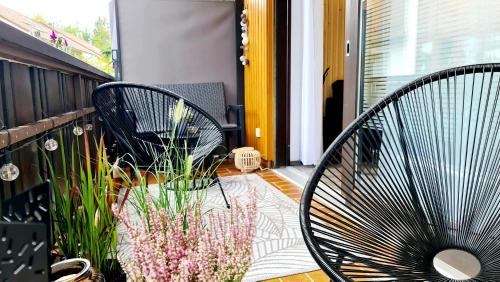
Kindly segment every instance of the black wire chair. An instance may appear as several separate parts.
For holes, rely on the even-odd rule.
[[[186,152],[193,155],[194,167],[205,160],[212,152],[224,142],[223,130],[216,120],[196,105],[174,93],[158,87],[122,82],[112,82],[101,85],[94,90],[92,98],[97,112],[119,143],[120,148],[133,156],[135,161],[144,166],[149,166],[161,156],[171,150],[165,149],[173,143],[183,156]],[[183,111],[176,114],[176,109],[180,99],[184,102]],[[225,196],[217,176],[215,174],[215,181],[219,186],[226,201]],[[171,156],[175,162],[175,156]]]
[[[130,153],[141,163],[147,165],[164,152],[165,147],[169,142],[171,138],[175,139],[176,144],[183,147],[186,143],[195,161],[200,161],[207,156],[225,140],[221,128],[217,121],[196,105],[185,99],[181,119],[176,123],[174,119],[176,106],[181,98],[174,93],[161,88],[137,84],[120,82],[110,82],[96,88],[93,93],[93,102],[99,115],[104,121],[108,128],[114,135],[123,149]]]
[[[320,267],[335,281],[452,281],[437,270],[432,263],[435,256],[443,250],[456,249],[468,252],[480,261],[480,272],[466,281],[500,281],[500,275],[500,94],[500,63],[459,67],[442,71],[417,79],[396,91],[359,116],[328,148],[307,184],[302,195],[300,214],[302,232],[309,250]]]

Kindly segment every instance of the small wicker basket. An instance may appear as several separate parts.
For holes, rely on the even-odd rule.
[[[239,148],[233,150],[236,168],[237,168],[243,172],[251,172],[259,168],[261,164],[261,157],[259,152],[252,147],[245,147]]]

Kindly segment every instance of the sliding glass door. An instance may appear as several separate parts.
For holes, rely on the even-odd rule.
[[[381,98],[422,75],[449,68],[468,64],[500,62],[500,0],[483,0],[479,1],[463,0],[361,0],[360,22],[360,57],[359,90],[358,103],[360,111],[364,111],[374,104]]]

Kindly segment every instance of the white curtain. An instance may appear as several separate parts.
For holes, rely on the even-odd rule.
[[[292,11],[291,20],[291,54],[290,87],[291,96],[290,103],[290,160],[294,162],[300,161],[300,150],[301,128],[301,114],[302,78],[302,68],[303,54],[302,50],[303,42],[303,0],[291,0],[291,13]]]
[[[303,9],[302,66],[300,101],[301,103],[300,148],[300,159],[304,165],[312,165],[318,162],[323,152],[323,134],[322,130],[323,108],[323,85],[322,81],[323,67],[323,36],[324,28],[323,24],[324,10],[324,0],[303,0]]]

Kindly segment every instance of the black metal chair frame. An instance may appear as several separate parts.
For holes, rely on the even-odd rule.
[[[415,216],[406,218],[421,227],[414,232],[423,232],[427,236],[441,227],[449,232],[459,232],[451,230],[447,223],[432,224],[428,221],[430,212],[419,196],[422,191],[417,190],[419,178],[412,170],[410,161],[411,157],[415,157],[414,152],[409,150],[408,137],[404,122],[405,114],[398,104],[401,98],[418,90],[425,86],[432,87],[432,83],[441,83],[441,79],[453,84],[450,77],[464,76],[464,91],[465,89],[465,75],[472,75],[474,80],[476,74],[483,77],[483,84],[492,83],[494,74],[500,73],[500,64],[483,64],[459,67],[441,71],[416,79],[387,96],[363,113],[342,132],[325,152],[315,170],[305,186],[300,205],[300,218],[301,228],[307,247],[317,263],[334,281],[352,281],[353,270],[341,269],[341,266],[359,264],[365,267],[366,273],[355,278],[376,279],[372,281],[384,281],[394,275],[401,281],[432,281],[438,279],[449,281],[432,269],[432,257],[440,251],[454,246],[443,238],[437,238],[438,244],[427,246],[415,241],[413,248],[429,248],[425,251],[431,262],[415,261],[410,250],[401,264],[408,263],[407,269],[403,269],[397,265],[384,264],[373,261],[369,258],[355,255],[363,245],[369,244],[376,245],[378,242],[366,242],[367,238],[360,237],[357,245],[353,242],[358,239],[350,239],[352,244],[348,244],[344,241],[332,240],[325,238],[338,230],[344,228],[342,224],[348,225],[354,232],[358,232],[356,223],[350,224],[340,219],[328,222],[324,218],[333,218],[344,213],[349,215],[349,219],[356,215],[357,220],[361,221],[364,214],[358,216],[355,212],[338,208],[342,205],[332,202],[323,195],[317,194],[324,190],[319,187],[334,174],[325,175],[335,170],[339,175],[335,180],[346,190],[351,190],[353,194],[338,194],[349,203],[353,202],[362,203],[360,199],[368,197],[374,201],[376,194],[371,195],[369,192],[379,188],[367,188],[356,194],[357,184],[362,185],[354,178],[366,163],[378,162],[378,152],[372,151],[380,150],[381,135],[368,132],[369,137],[364,139],[361,135],[366,125],[373,118],[384,114],[382,111],[391,105],[396,113],[395,126],[401,138],[394,141],[400,146],[403,157],[401,163],[405,170],[401,172],[402,179],[407,179],[407,183],[402,182],[401,186],[408,185],[408,194],[401,194],[395,191],[393,197],[401,197],[406,196],[411,208],[401,206],[411,211],[394,211],[398,216],[408,216],[405,212]],[[488,264],[475,279],[466,281],[489,281],[493,277],[500,277],[500,266],[491,262],[491,255]],[[500,152],[498,148],[492,155],[484,155],[483,158],[490,158],[493,166],[492,170],[500,174],[498,162]],[[498,104],[500,84],[497,82],[498,76],[495,76],[494,89],[488,90],[497,94],[490,94],[497,97],[489,97],[491,103]],[[422,273],[412,272],[408,269],[420,263],[428,263],[424,268],[428,270]],[[343,174],[341,170],[331,166],[336,163],[340,163],[353,170],[352,174]],[[470,233],[471,238],[478,236],[484,240],[496,240],[497,244],[495,248],[500,249],[498,239],[491,238],[486,234],[476,234]],[[482,263],[486,263],[483,259],[484,255],[478,254],[477,250],[471,247],[467,251],[477,256]],[[373,152],[371,158],[367,159],[363,155],[363,151]],[[354,208],[355,211],[361,211],[370,207],[363,206]],[[496,124],[489,124],[495,129],[500,129],[497,117]],[[365,142],[369,142],[368,149],[360,148]],[[485,76],[491,73],[491,81],[486,81]],[[363,179],[365,185],[376,185]],[[431,93],[434,95],[443,95],[439,89],[439,93]],[[500,253],[497,253],[496,260],[500,259]],[[319,220],[317,214],[325,217]],[[387,230],[387,232],[399,232],[396,230]],[[400,251],[407,251],[403,245]],[[380,201],[390,201],[390,199],[380,199]],[[381,222],[385,214],[380,214]],[[352,253],[344,250],[352,248]],[[494,116],[496,106],[492,110]],[[496,204],[496,208],[500,208],[500,204]],[[472,94],[475,89],[473,83]],[[378,230],[370,232],[383,232]],[[497,138],[493,135],[493,141]],[[495,147],[491,145],[491,151]],[[378,246],[372,248],[384,248]],[[390,215],[387,220],[391,220]],[[313,223],[315,227],[313,232]]]
[[[116,107],[123,111],[117,114],[123,115],[123,119],[135,124],[134,125],[134,131],[137,131],[137,122],[140,119],[123,106],[123,101],[124,89],[137,89],[141,91],[146,91],[160,95],[176,101],[183,100],[186,108],[204,118],[211,123],[212,128],[220,132],[219,140],[218,144],[205,149],[201,154],[195,157],[194,163],[197,164],[204,161],[217,147],[224,143],[224,136],[223,131],[220,125],[216,120],[197,105],[176,94],[162,88],[158,87],[126,82],[111,82],[98,86],[93,92],[92,97],[97,113],[103,120],[108,130],[110,130],[118,142],[119,146],[134,157],[137,162],[145,167],[149,167],[154,160],[150,155],[162,150],[164,144],[169,141],[161,140],[161,135],[169,131],[151,132],[138,134],[132,138],[125,136],[126,132],[120,133],[120,130],[113,125],[106,117],[105,110],[111,110],[103,107],[99,102],[97,95],[104,95],[106,91],[118,91],[117,103]],[[216,171],[214,173],[214,178],[212,182],[209,186],[218,185],[222,194],[227,207],[230,207]],[[162,115],[160,121],[171,123],[172,116],[166,117]],[[185,134],[189,129],[186,124],[181,122]],[[154,135],[154,137],[148,137],[148,139],[142,139],[138,141],[139,138],[145,138],[144,135]],[[187,133],[184,138],[188,139],[192,138]],[[157,121],[150,121],[156,125]],[[150,151],[145,150],[141,148],[148,148]],[[204,128],[196,129],[202,131]],[[166,98],[163,98],[164,104]],[[197,140],[192,142],[196,143]]]

